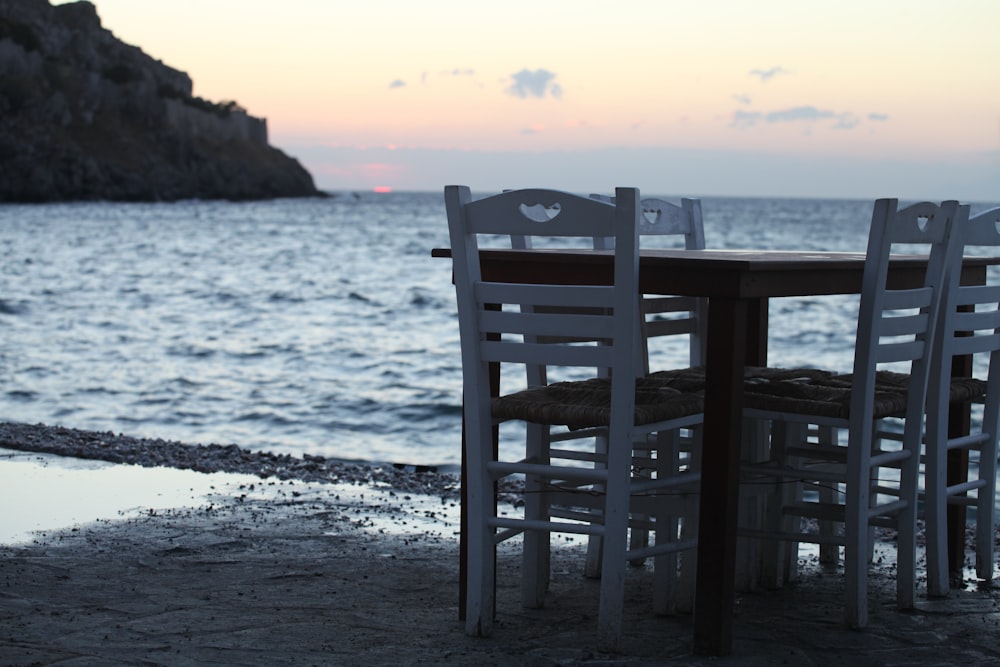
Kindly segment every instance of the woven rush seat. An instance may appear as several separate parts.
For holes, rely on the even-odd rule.
[[[493,417],[500,420],[517,419],[536,423],[564,425],[571,429],[580,429],[598,426],[606,426],[610,424],[611,381],[605,378],[594,378],[582,381],[562,382],[528,389],[493,399],[491,407]],[[683,382],[675,378],[655,377],[644,377],[636,379],[635,424],[644,425],[698,414],[703,411],[703,396],[685,391]]]
[[[849,414],[851,378],[820,369],[806,368],[787,368],[747,367],[745,371],[744,390],[745,408],[846,418]],[[905,410],[905,390],[901,392],[897,384],[880,387],[877,382],[876,397],[876,411],[881,416],[889,416]],[[689,391],[693,391],[692,385],[699,382],[704,391],[704,368],[693,368],[674,371],[662,371],[652,374],[653,377],[662,378],[680,377]]]
[[[771,381],[759,378],[752,378],[745,382],[744,399],[746,408],[848,419],[850,414],[851,382],[846,376],[830,375],[823,377]],[[874,394],[874,418],[879,419],[892,416],[901,416],[905,414],[907,393],[905,388],[892,384],[880,384],[877,379]]]
[[[746,391],[752,391],[754,385],[761,383],[769,383],[815,381],[821,382],[835,376],[834,372],[811,368],[788,368],[746,367],[745,372]],[[694,367],[653,372],[649,377],[668,381],[670,386],[688,393],[704,394],[705,386],[705,369],[703,365]]]
[[[747,366],[745,370],[745,378],[747,382],[820,380],[834,376],[834,372],[812,368],[785,368],[751,367]],[[705,366],[697,366],[693,367],[652,372],[648,377],[669,380],[671,386],[686,392],[703,392],[705,383]]]
[[[747,408],[803,414],[812,414],[845,419],[849,417],[853,374],[835,374],[815,369],[791,369],[782,374],[779,369],[749,369],[745,386],[745,404]],[[910,379],[909,374],[878,370],[875,381],[874,419],[904,416]],[[950,402],[964,402],[981,399],[985,395],[986,383],[975,378],[955,378],[950,385]]]
[[[985,398],[987,382],[973,377],[951,378],[949,386],[949,403],[962,403],[972,401],[981,401]],[[877,371],[876,376],[876,385],[894,389],[905,393],[910,383],[909,374],[886,371]],[[836,376],[850,382],[852,377],[851,373]]]

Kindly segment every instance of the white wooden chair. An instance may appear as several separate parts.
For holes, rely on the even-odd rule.
[[[523,533],[522,603],[539,607],[543,602],[548,564],[548,533],[561,532],[601,536],[603,550],[597,637],[602,648],[615,649],[620,637],[626,563],[628,559],[666,554],[694,546],[695,540],[683,540],[657,521],[675,510],[675,490],[688,484],[681,475],[647,478],[632,476],[633,443],[643,443],[649,433],[694,425],[701,421],[701,398],[676,391],[663,381],[646,379],[633,349],[639,329],[638,262],[639,193],[636,189],[618,188],[615,205],[551,190],[517,190],[474,201],[467,187],[445,187],[461,337],[466,443],[468,530],[468,588],[466,604],[466,631],[475,636],[492,632],[495,582],[495,544]],[[485,235],[614,238],[614,285],[517,284],[485,282],[480,272],[479,239]],[[580,428],[607,427],[607,456],[590,463],[554,455],[543,438],[527,438],[493,447],[494,425],[512,419]],[[495,397],[490,394],[490,364],[503,364],[502,384],[526,377],[525,370],[510,372],[511,365],[611,369],[610,377],[583,379],[527,388]],[[539,495],[541,502],[526,502],[521,515],[498,514],[494,493],[496,482],[523,476],[527,501]],[[656,533],[654,546],[629,551],[626,534],[633,514],[651,518],[645,525]],[[676,575],[655,559],[657,580]],[[577,313],[582,307],[595,308],[594,312]]]
[[[947,504],[963,504],[975,507],[976,533],[976,571],[979,578],[988,581],[993,580],[997,450],[1000,433],[1000,279],[994,270],[989,273],[986,285],[961,286],[957,280],[949,281],[950,292],[939,317],[939,329],[932,368],[928,402],[925,471],[925,512],[928,588],[929,595],[942,596],[949,592]],[[965,249],[989,250],[994,254],[1000,245],[1000,207],[983,212],[968,220],[969,207],[961,206]],[[975,395],[983,405],[969,436],[948,439],[948,413],[950,401],[955,400],[956,384],[968,390],[965,399]],[[962,449],[979,454],[974,471],[966,479],[949,483],[946,476],[948,452]],[[960,355],[973,355],[973,366],[987,371],[985,381],[966,380],[953,381],[951,376],[952,358]]]
[[[884,199],[875,202],[860,303],[853,374],[847,377],[750,381],[745,390],[746,416],[769,420],[772,425],[770,460],[744,465],[744,480],[756,484],[762,479],[774,479],[768,523],[763,529],[743,530],[744,535],[772,540],[843,544],[846,582],[846,621],[852,628],[867,626],[867,575],[875,526],[890,526],[897,530],[897,604],[902,608],[913,608],[915,592],[915,543],[918,476],[925,404],[936,319],[941,305],[945,267],[961,262],[961,239],[954,221],[958,213],[958,202],[922,203],[900,209],[896,200]],[[902,250],[929,254],[922,288],[896,289],[886,284],[890,253]],[[876,384],[877,369],[905,369],[910,378],[906,392],[894,392]],[[818,533],[802,530],[802,517],[840,524],[844,534]],[[817,441],[809,425],[847,430],[847,440]],[[890,418],[902,418],[902,432],[891,432],[885,425]]]
[[[645,373],[649,371],[649,339],[671,337],[672,341],[685,336],[689,366],[699,366],[704,362],[706,337],[706,316],[704,299],[677,296],[645,295],[640,303],[642,322],[641,335],[635,346]],[[680,247],[690,250],[705,249],[705,240],[701,201],[697,199],[683,198],[678,205],[660,198],[643,198],[640,203],[639,233],[641,246],[655,239],[655,247]],[[647,449],[637,448],[636,470],[642,470],[652,462],[649,448],[660,451],[660,465],[668,457],[672,457],[678,470],[689,471],[697,470],[697,429],[686,430],[682,433],[660,432]],[[560,426],[533,425],[528,427],[528,437],[548,439],[548,444],[589,441],[588,449],[598,458],[606,452],[606,428],[570,430]],[[585,572],[588,577],[600,576],[601,540],[597,536],[589,538]],[[528,386],[541,386],[548,383],[548,374],[545,366],[527,365]],[[676,518],[688,535],[696,536],[696,507],[692,505],[690,515]],[[675,612],[678,600],[672,596],[658,596],[657,612],[665,614]],[[614,237],[595,237],[589,240],[594,250],[609,250],[614,248]],[[524,235],[511,235],[511,247],[521,249],[534,247],[532,237]],[[637,548],[648,539],[641,528],[632,531],[632,545]],[[591,194],[592,199],[614,204],[614,196]],[[693,582],[693,555],[686,564],[692,568],[684,581]],[[692,600],[686,599],[679,604],[682,609],[690,609]],[[694,591],[689,585],[684,597],[691,598]],[[607,369],[598,369],[598,373],[607,373]],[[633,564],[640,565],[643,561],[637,559]],[[578,445],[575,450],[578,456],[581,449]]]

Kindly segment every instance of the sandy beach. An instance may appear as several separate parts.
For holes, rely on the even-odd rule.
[[[713,658],[690,655],[691,616],[657,617],[651,613],[648,569],[632,568],[629,573],[623,653],[606,655],[593,649],[598,583],[582,578],[582,544],[558,539],[550,604],[537,611],[519,607],[515,544],[499,554],[498,625],[489,639],[467,638],[457,617],[458,556],[457,535],[458,507],[446,479],[428,484],[444,493],[418,494],[379,480],[376,470],[359,480],[313,481],[221,471],[207,472],[94,461],[19,450],[0,450],[0,496],[5,508],[0,553],[0,665],[609,665],[676,664],[699,665],[990,665],[1000,663],[1000,652],[993,639],[1000,624],[1000,593],[969,581],[945,600],[928,600],[921,590],[917,610],[905,613],[894,610],[891,550],[882,545],[872,579],[871,627],[863,632],[848,631],[841,623],[842,570],[824,570],[807,558],[801,581],[782,590],[739,595],[733,657]]]

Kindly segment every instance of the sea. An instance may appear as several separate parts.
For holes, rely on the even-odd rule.
[[[457,470],[461,459],[461,373],[457,321],[450,260],[431,257],[432,249],[450,245],[441,192],[342,193],[329,197],[252,202],[188,201],[165,203],[67,203],[0,206],[0,421],[44,424],[193,443],[235,444],[250,449],[379,464],[389,463]],[[864,252],[873,201],[711,197],[702,199],[707,247]],[[770,363],[851,370],[858,298],[852,295],[772,300],[770,307]],[[685,346],[653,350],[651,368],[687,366]],[[973,213],[998,203],[974,203]]]

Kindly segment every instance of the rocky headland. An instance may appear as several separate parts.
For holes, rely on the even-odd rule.
[[[322,195],[299,162],[268,144],[266,119],[252,117],[234,101],[212,102],[194,96],[191,77],[145,54],[140,48],[124,43],[102,25],[94,4],[84,1],[52,6],[48,0],[0,0],[0,202],[40,202],[86,200],[129,201],[168,201],[193,198],[243,200]]]

